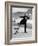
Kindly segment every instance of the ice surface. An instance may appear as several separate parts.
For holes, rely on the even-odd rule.
[[[27,29],[29,28],[26,29],[27,33],[24,33],[24,31],[21,27],[21,30],[19,31],[15,34],[13,32],[12,37],[15,38],[25,38],[32,37],[32,29]],[[21,31],[22,29],[22,32],[20,32]]]

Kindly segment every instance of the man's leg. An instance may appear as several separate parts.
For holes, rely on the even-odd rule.
[[[24,26],[24,31],[26,34],[26,23]]]

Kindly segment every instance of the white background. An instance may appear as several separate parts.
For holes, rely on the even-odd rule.
[[[5,46],[5,1],[7,0],[0,0],[0,46]],[[34,3],[38,3],[38,0],[12,0],[10,1],[22,2],[27,2]],[[38,43],[34,43],[30,44],[24,44],[12,45],[15,46],[38,46]],[[37,15],[37,17],[38,17],[38,16]],[[37,21],[38,21],[38,20],[37,19]],[[38,25],[37,24],[37,26],[38,26]],[[38,29],[38,28],[37,27],[37,29]],[[7,46],[7,45],[6,44],[6,46]],[[11,46],[11,45],[10,44],[10,46]]]

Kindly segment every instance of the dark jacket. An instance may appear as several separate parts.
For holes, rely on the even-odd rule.
[[[27,19],[29,19],[29,17],[26,16],[23,17],[23,19],[20,21],[20,26],[21,24],[26,24]],[[26,18],[28,18],[26,19]],[[26,18],[25,17],[26,17]]]

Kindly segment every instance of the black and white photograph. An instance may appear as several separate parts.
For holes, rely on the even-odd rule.
[[[6,2],[5,5],[6,5],[5,8],[5,16],[6,14],[5,19],[5,31],[6,29],[5,34],[5,43],[8,44],[14,44],[27,43],[33,43],[37,42],[37,4],[33,3],[29,3],[17,2]]]
[[[23,8],[17,7],[13,7],[12,10],[12,37],[15,38],[32,38],[32,8]]]

